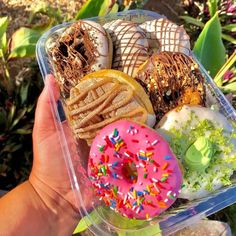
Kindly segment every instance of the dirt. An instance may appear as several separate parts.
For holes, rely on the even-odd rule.
[[[50,0],[46,1],[40,0],[0,0],[0,16],[9,16],[10,20],[10,23],[8,31],[8,35],[10,35],[17,29],[22,26],[28,25],[28,20],[31,12],[35,9],[47,4],[52,7],[56,9],[60,9],[63,16],[68,16],[69,18],[73,18],[86,0],[79,0],[75,1],[71,0]],[[150,0],[145,4],[144,9],[158,12],[158,13],[166,15],[168,19],[172,20],[172,21],[180,23],[178,16],[183,14],[184,10],[183,7],[183,3],[186,1],[180,0],[157,0],[159,1],[154,0]]]
[[[181,23],[180,19],[179,18],[180,15],[183,15],[184,11],[183,5],[184,3],[184,1],[178,0],[157,0],[159,1],[154,0],[150,0],[145,4],[144,8],[145,10],[149,10],[157,12],[157,13],[165,15],[169,20],[179,23]]]
[[[7,38],[10,39],[11,35],[19,28],[23,26],[29,26],[29,17],[33,11],[47,5],[54,8],[56,10],[60,9],[62,17],[66,17],[71,20],[76,14],[86,0],[79,0],[75,1],[69,0],[49,0],[45,1],[41,0],[0,0],[0,17],[7,16],[9,17],[9,24],[7,32]],[[28,69],[30,64],[34,66],[35,61],[30,59],[18,59],[17,62],[13,61],[8,62],[11,68],[10,73],[12,77],[18,76],[18,74],[23,72]],[[42,22],[44,19],[43,15],[38,15],[37,20]],[[35,24],[39,24],[39,22],[34,22]],[[27,77],[27,73],[23,75]]]
[[[14,32],[20,27],[29,25],[29,19],[31,12],[42,7],[47,5],[56,9],[54,10],[60,9],[62,17],[67,17],[67,19],[72,19],[76,14],[86,0],[79,0],[75,1],[71,0],[46,0],[48,1],[40,0],[0,0],[0,17],[5,16],[9,16],[9,26],[7,32],[8,40]],[[170,0],[148,0],[143,9],[155,11],[159,13],[167,16],[170,20],[180,23],[178,16],[184,12],[182,5],[183,0],[176,0],[178,1]],[[11,75],[13,76],[17,75],[22,68],[27,68],[32,60],[26,59],[18,59],[17,63],[13,62],[14,63],[10,62],[11,71]],[[42,20],[44,16],[40,16],[38,20]]]
[[[0,16],[7,16],[10,18],[10,22],[8,31],[8,35],[10,35],[17,29],[22,26],[24,26],[28,25],[28,20],[31,12],[37,8],[41,7],[39,6],[44,6],[48,4],[50,6],[56,9],[60,9],[62,14],[62,16],[68,16],[69,18],[73,18],[86,0],[79,0],[75,1],[71,0],[49,0],[45,1],[41,0],[0,0]]]

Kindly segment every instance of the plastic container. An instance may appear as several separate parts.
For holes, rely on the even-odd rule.
[[[86,209],[84,204],[88,197],[84,192],[88,187],[88,180],[78,172],[87,171],[86,160],[77,159],[78,166],[74,167],[73,155],[64,132],[62,124],[57,120],[63,120],[64,116],[62,111],[62,107],[56,105],[52,107],[58,130],[62,135],[60,140],[63,154],[70,178],[75,197],[82,217],[87,216],[86,221],[91,231],[96,235],[115,235],[129,232],[132,233],[139,233],[143,235],[153,235],[153,231],[142,233],[139,231],[151,225],[162,230],[163,234],[167,235],[172,233],[224,208],[236,202],[236,181],[231,186],[225,187],[205,198],[194,201],[189,201],[185,204],[181,204],[177,207],[172,208],[153,220],[137,222],[127,220],[111,210],[102,208],[102,201],[97,202],[94,196],[92,202],[94,203],[92,208]],[[73,22],[68,22],[54,27],[44,34],[40,39],[37,45],[37,58],[43,78],[45,79],[47,74],[53,74],[52,66],[46,49],[49,42],[56,39],[60,33],[64,31],[65,27],[69,26]],[[199,64],[201,70],[206,80],[208,101],[209,105],[213,105],[218,107],[221,113],[225,115],[229,119],[236,120],[236,112],[229,102],[215,84],[203,67]],[[145,21],[164,17],[154,12],[141,10],[133,10],[103,17],[95,17],[89,19],[103,24],[116,19],[123,19],[141,23]],[[93,211],[92,215],[88,214]],[[52,95],[52,100],[55,100]]]

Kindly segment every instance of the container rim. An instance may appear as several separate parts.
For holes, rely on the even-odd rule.
[[[169,235],[181,229],[194,223],[202,218],[214,213],[236,202],[236,184],[225,188],[220,192],[216,192],[212,195],[196,202],[192,207],[179,212],[172,216],[170,216],[166,219],[159,222],[163,234]],[[43,79],[45,80],[46,76],[50,71],[50,67],[47,58],[47,53],[44,46],[49,36],[59,30],[69,25],[75,21],[70,21],[55,26],[43,34],[37,43],[36,48],[36,56]],[[87,216],[93,225],[89,227],[92,232],[99,235],[110,235],[103,231],[99,226],[94,223],[85,207],[83,203],[82,197],[77,179],[75,177],[75,172],[73,167],[71,158],[67,158],[64,154],[64,157],[72,187],[75,193],[75,197],[81,206],[81,216]],[[219,98],[223,101],[221,106],[226,106],[229,115],[228,118],[236,121],[236,112],[228,100],[224,96],[221,90],[216,85],[205,69],[192,53],[193,58],[198,64],[208,83],[210,83]],[[94,17],[86,19],[96,21],[100,19],[105,19],[113,16],[118,17],[129,15],[138,15],[138,14],[155,18],[165,17],[155,12],[137,9],[139,10],[131,10],[124,12],[120,12],[116,14],[111,14],[104,17]],[[66,144],[65,146],[66,139],[65,134],[61,141],[65,148],[64,152],[70,157],[69,150]],[[56,105],[53,105],[52,110],[57,120],[60,120],[60,116]],[[61,123],[57,127],[59,132],[63,131]],[[51,93],[51,100],[56,104],[55,99]],[[112,226],[114,230],[117,227]],[[126,230],[131,232],[133,230]]]

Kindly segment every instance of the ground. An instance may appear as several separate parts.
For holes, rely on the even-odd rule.
[[[40,0],[0,0],[0,16],[8,15],[11,19],[9,31],[9,36],[15,30],[21,26],[27,25],[29,16],[31,11],[40,5],[46,3],[56,8],[60,8],[63,15],[69,14],[71,17],[75,16],[76,12],[80,9],[81,5],[87,0],[79,0],[75,1],[71,0],[50,0],[46,1]],[[149,0],[145,6],[144,9],[148,10],[152,10],[165,15],[172,21],[179,22],[178,16],[182,14],[184,11],[183,7],[184,1],[176,0],[178,1],[172,0],[159,0],[157,1],[153,0]]]
[[[21,26],[24,26],[28,24],[28,19],[31,11],[37,7],[46,3],[53,7],[61,9],[62,15],[66,15],[68,12],[70,16],[75,16],[76,12],[79,10],[82,5],[87,0],[79,0],[75,1],[71,0],[49,0],[45,1],[41,0],[0,0],[0,16],[9,16],[11,20],[10,23],[9,32],[9,36],[15,30]]]

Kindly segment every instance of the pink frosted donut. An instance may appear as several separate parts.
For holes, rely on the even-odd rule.
[[[177,160],[169,147],[167,142],[157,133],[154,130],[136,123],[125,120],[120,120],[109,125],[101,130],[94,140],[91,147],[88,168],[88,173],[99,199],[104,201],[110,208],[129,218],[144,219],[149,219],[158,215],[170,207],[176,199],[180,191],[182,183],[182,174]]]

